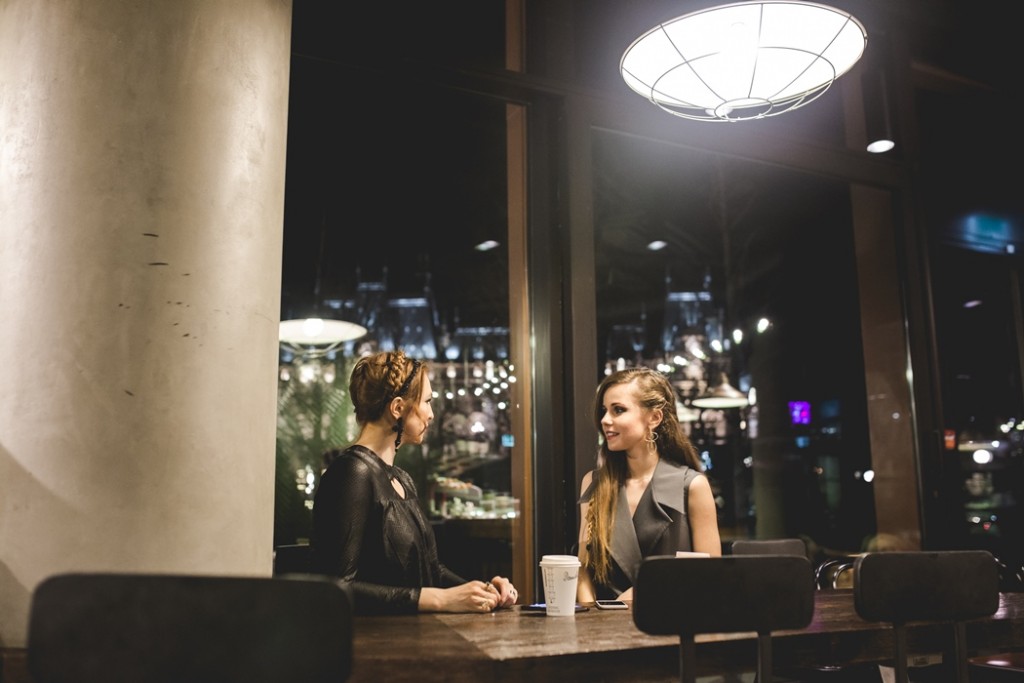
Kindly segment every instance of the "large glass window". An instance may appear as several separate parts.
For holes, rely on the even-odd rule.
[[[599,367],[605,372],[640,363],[663,371],[678,389],[678,412],[700,453],[716,494],[722,538],[802,536],[823,552],[860,552],[875,532],[862,347],[849,189],[845,183],[782,168],[609,132],[596,132],[594,146],[594,214]],[[726,380],[740,403],[732,407],[700,407],[702,397],[721,388]]]
[[[922,92],[916,100],[921,112],[922,167],[929,198],[925,208],[932,243],[931,264],[940,377],[944,446],[940,471],[947,515],[941,520],[948,546],[985,548],[1011,564],[1024,560],[1024,391],[1021,375],[1024,352],[1024,316],[1020,275],[1024,245],[1024,203],[1020,202],[1016,176],[992,161],[993,149],[1013,159],[1024,149],[1024,136],[1015,125],[981,126],[969,137],[957,133],[966,117],[979,110],[1000,110],[1006,103],[980,92],[971,97]]]
[[[957,545],[987,549],[1008,560],[1021,558],[1024,451],[1024,398],[1020,383],[1021,337],[1021,290],[1017,268],[1004,258],[982,255],[947,245],[938,246],[933,264],[945,274],[935,284],[937,328],[939,333],[943,389],[945,464],[950,505],[959,509],[958,514],[950,515],[948,531]]]
[[[401,69],[356,65],[366,59],[341,38],[347,29],[334,24],[335,38],[327,41],[330,11],[313,12],[309,3],[296,3],[296,20],[305,26],[292,63],[286,191],[282,319],[312,315],[355,322],[368,329],[367,335],[327,350],[283,348],[279,381],[278,480],[274,545],[302,542],[308,538],[314,490],[329,451],[348,445],[358,433],[347,392],[348,377],[355,359],[368,352],[399,349],[427,362],[434,391],[435,422],[424,445],[401,447],[396,461],[413,475],[421,502],[434,524],[443,563],[465,576],[511,575],[511,527],[519,509],[512,493],[510,458],[514,445],[510,396],[516,391],[516,370],[510,356],[506,102],[397,76]],[[386,58],[402,61],[424,49],[432,62],[486,63],[501,57],[503,3],[462,3],[454,16],[432,7],[430,16],[397,18],[372,11],[382,34],[398,41]],[[464,39],[441,40],[426,27],[443,23],[443,32],[456,32],[455,15],[460,26],[475,20],[497,29],[488,33],[486,47]]]

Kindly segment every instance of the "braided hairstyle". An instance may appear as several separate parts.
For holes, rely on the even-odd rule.
[[[417,359],[411,359],[401,349],[393,352],[381,352],[360,358],[354,366],[349,383],[349,391],[355,410],[356,421],[361,425],[381,419],[393,398],[412,396],[417,397],[421,394],[426,367]],[[407,406],[392,428],[397,434],[395,445],[397,449],[400,444],[405,415],[416,405],[416,401],[407,401]]]
[[[636,367],[619,371],[607,376],[598,387],[593,407],[593,417],[598,433],[602,433],[601,421],[604,415],[604,395],[610,387],[622,384],[632,384],[635,398],[640,406],[646,410],[661,410],[662,420],[654,429],[651,437],[660,457],[682,465],[686,465],[699,472],[703,470],[698,454],[679,423],[676,408],[676,393],[664,375],[648,368]],[[596,582],[607,583],[611,569],[611,535],[619,490],[628,477],[628,466],[625,452],[609,450],[606,442],[602,439],[593,493],[587,510],[585,563],[592,571]]]

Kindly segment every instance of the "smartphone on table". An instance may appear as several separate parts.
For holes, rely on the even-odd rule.
[[[531,604],[525,605],[521,609],[531,612],[546,612],[546,603],[535,603]],[[584,612],[589,610],[590,608],[576,603],[574,612]]]
[[[599,610],[619,610],[628,609],[628,605],[625,601],[619,600],[597,600],[595,604]]]

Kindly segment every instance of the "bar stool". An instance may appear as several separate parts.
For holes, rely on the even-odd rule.
[[[332,581],[316,579],[97,573],[60,574],[40,582],[32,594],[27,647],[28,666],[34,683],[109,683],[114,680],[141,683],[268,683],[296,681],[340,683],[348,678],[352,663],[352,608],[348,593]]]
[[[771,631],[804,628],[812,621],[814,607],[813,573],[808,558],[790,555],[750,555],[703,558],[649,557],[641,563],[634,589],[633,619],[639,630],[656,635],[678,635],[680,640],[680,683],[696,683],[696,651],[694,637],[700,633],[757,632],[757,681],[772,681]]]
[[[897,683],[908,683],[908,652],[906,624],[911,621],[952,622],[954,634],[953,668],[956,682],[968,683],[968,668],[965,620],[994,614],[999,604],[998,572],[993,556],[985,551],[868,552],[856,560],[854,575],[854,602],[857,613],[866,620],[892,623],[895,641],[894,666]]]

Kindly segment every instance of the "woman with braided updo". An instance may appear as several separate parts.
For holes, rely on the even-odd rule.
[[[603,599],[632,600],[636,574],[644,557],[674,554],[679,551],[703,552],[713,556],[722,555],[716,507],[709,481],[703,473],[696,451],[678,423],[675,391],[662,374],[646,368],[631,368],[608,375],[597,389],[594,407],[595,425],[602,438],[598,468],[584,475],[581,485],[579,551],[582,568],[578,583],[577,598],[580,603]]]
[[[382,352],[359,359],[352,372],[349,388],[360,430],[358,440],[332,461],[322,477],[314,499],[312,543],[315,571],[337,577],[351,589],[357,614],[414,613],[420,611],[487,612],[516,603],[517,592],[509,580],[496,575],[489,582],[464,580],[439,562],[434,534],[418,502],[414,482],[408,473],[394,465],[396,450],[403,443],[421,444],[433,418],[431,385],[424,364],[399,352]]]

